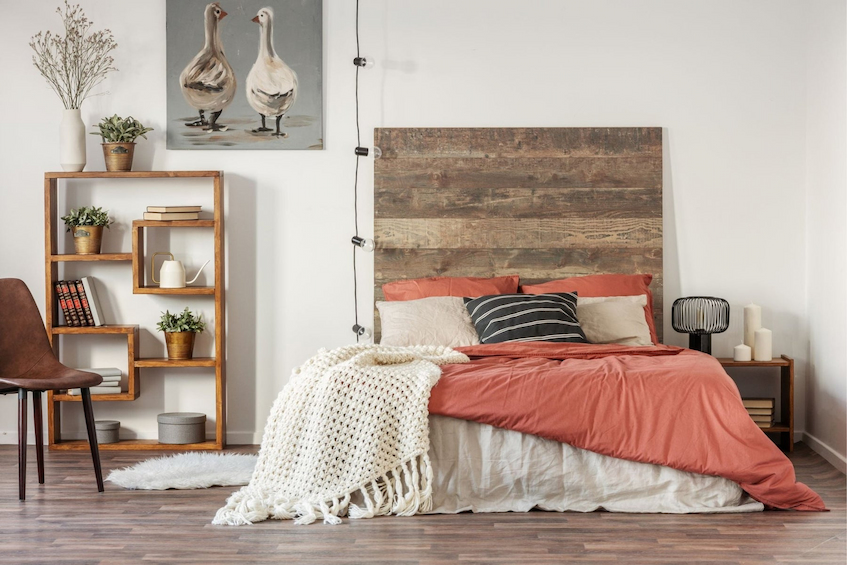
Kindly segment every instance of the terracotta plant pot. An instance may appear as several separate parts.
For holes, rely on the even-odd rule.
[[[103,226],[72,226],[72,230],[75,252],[82,255],[99,254],[102,240]]]
[[[106,170],[110,172],[124,172],[131,171],[135,144],[134,143],[102,143],[105,162]]]
[[[189,360],[193,358],[193,350],[196,334],[195,332],[165,332],[166,343],[168,359],[175,360]]]

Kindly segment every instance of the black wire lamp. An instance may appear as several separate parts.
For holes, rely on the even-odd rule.
[[[676,300],[672,307],[672,326],[675,331],[689,334],[689,348],[711,354],[711,334],[725,332],[729,326],[730,308],[729,303],[724,299],[713,297],[684,297]]]

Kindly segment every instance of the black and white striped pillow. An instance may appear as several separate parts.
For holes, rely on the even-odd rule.
[[[537,341],[579,343],[588,343],[578,321],[576,313],[577,292],[530,295],[524,294],[511,294],[493,295],[463,299],[482,343],[523,342]]]

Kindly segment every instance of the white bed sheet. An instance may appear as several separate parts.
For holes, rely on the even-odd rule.
[[[723,478],[680,471],[663,466],[633,462],[602,455],[531,435],[468,421],[439,416],[430,416],[430,455],[434,473],[432,513],[485,512],[526,512],[536,507],[543,510],[588,512],[600,509],[616,512],[647,513],[722,513],[762,511],[763,505],[753,500],[735,483]]]

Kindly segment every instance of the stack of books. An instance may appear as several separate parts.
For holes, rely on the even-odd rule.
[[[774,422],[774,398],[744,398],[743,403],[749,414],[755,423],[761,428],[769,428],[773,426]]]
[[[185,220],[198,220],[201,206],[148,206],[146,211],[143,216],[144,220],[164,221]]]
[[[64,316],[66,325],[72,327],[103,326],[104,322],[102,311],[94,286],[93,277],[84,277],[79,280],[58,281],[54,283],[58,304]]]
[[[78,368],[77,370],[98,374],[102,376],[103,382],[99,385],[94,386],[89,388],[91,395],[100,394],[119,394],[123,392],[121,385],[121,378],[122,372],[117,368]],[[80,395],[81,392],[79,388],[69,389],[69,395]]]

